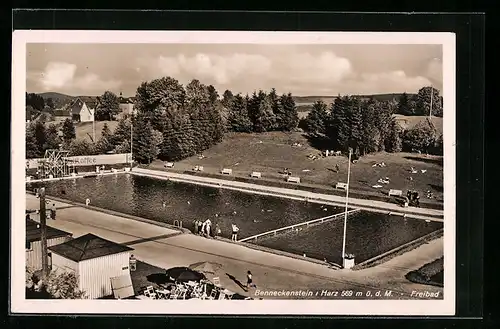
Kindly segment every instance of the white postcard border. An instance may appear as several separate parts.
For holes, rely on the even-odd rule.
[[[455,33],[343,32],[292,32],[152,31],[103,31],[19,30],[13,32],[12,57],[12,111],[11,162],[11,257],[10,313],[67,314],[182,314],[207,314],[292,315],[371,315],[396,316],[409,315],[422,316],[455,314],[455,228],[456,184],[455,77]],[[444,240],[444,300],[299,300],[208,301],[192,300],[157,301],[109,300],[25,300],[25,252],[23,248],[25,237],[24,215],[25,211],[25,127],[26,43],[178,43],[307,44],[443,44],[443,88],[444,110],[443,124],[444,146],[444,197],[445,201]]]

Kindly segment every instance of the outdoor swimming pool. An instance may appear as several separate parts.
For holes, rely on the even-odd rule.
[[[384,214],[361,211],[348,216],[346,235],[346,253],[355,254],[357,264],[376,256],[442,228],[442,222],[427,222],[423,220],[405,218]],[[301,255],[305,254],[309,257],[322,260],[326,258],[330,262],[342,264],[343,221],[343,216],[339,216],[339,218],[328,222],[304,228],[296,232],[288,231],[276,236],[266,236],[254,242],[259,245]]]
[[[47,195],[83,203],[87,198],[91,198],[91,205],[111,210],[171,224],[176,220],[183,221],[183,227],[193,230],[195,219],[202,220],[210,218],[213,224],[218,224],[222,231],[222,236],[229,238],[231,234],[231,223],[240,227],[240,239],[275,229],[342,212],[344,208],[276,197],[247,193],[221,188],[209,187],[128,174],[111,175],[56,181],[46,183]],[[347,230],[347,252],[355,254],[357,263],[382,253],[441,228],[443,223],[409,219],[364,211],[349,216]],[[324,258],[339,264],[342,246],[343,216],[325,223],[303,228],[297,232],[289,232],[263,238],[251,242],[267,247],[323,260]],[[36,183],[27,184],[27,190],[40,186]]]

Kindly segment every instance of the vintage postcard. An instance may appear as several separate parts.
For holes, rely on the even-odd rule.
[[[386,33],[147,31],[38,31],[13,32],[12,113],[12,181],[11,312],[47,314],[220,314],[319,315],[454,315],[455,309],[455,35],[450,33]]]

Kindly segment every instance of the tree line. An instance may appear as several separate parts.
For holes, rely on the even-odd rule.
[[[184,86],[175,78],[165,77],[141,83],[136,92],[134,105],[135,113],[121,118],[113,133],[105,123],[100,137],[97,141],[77,140],[73,123],[69,118],[64,122],[60,131],[56,125],[46,126],[42,119],[29,124],[26,131],[26,158],[43,157],[46,149],[60,148],[70,151],[71,155],[89,155],[113,152],[118,153],[130,153],[131,127],[133,131],[132,145],[134,160],[140,163],[149,163],[157,158],[168,161],[177,161],[199,153],[222,141],[226,132],[260,133],[270,131],[292,131],[300,126],[310,137],[324,139],[329,149],[346,150],[351,147],[357,156],[379,151],[396,152],[403,150],[411,152],[442,153],[442,136],[438,136],[431,122],[420,124],[404,132],[394,119],[393,114],[407,108],[407,95],[403,94],[397,103],[370,99],[364,100],[354,96],[340,96],[331,104],[316,102],[306,118],[299,121],[296,104],[291,93],[278,95],[274,88],[267,92],[260,90],[249,95],[235,94],[226,89],[221,98],[212,85],[205,85],[195,79]],[[96,116],[102,119],[114,119],[119,105],[119,98],[108,90],[99,99]],[[440,98],[439,91],[424,86],[416,96],[416,106],[423,111],[430,109],[430,95]],[[442,102],[432,100],[433,115],[442,111]]]
[[[323,144],[335,149],[346,152],[352,148],[355,158],[369,153],[382,151],[391,152],[399,152],[403,151],[442,155],[443,149],[443,137],[437,131],[431,120],[424,119],[412,128],[404,131],[397,122],[393,114],[397,113],[407,105],[407,95],[403,94],[396,105],[388,101],[379,101],[372,98],[368,99],[361,99],[355,96],[339,96],[332,104],[328,105],[320,101],[315,102],[312,109],[300,123],[300,127],[313,139],[321,139]],[[430,109],[430,98],[431,94],[439,96],[439,91],[435,90],[431,92],[431,87],[424,87],[417,93],[419,106],[424,113]],[[442,103],[433,100],[432,109],[437,112],[440,108],[442,116]],[[427,94],[429,96],[427,100],[425,98]]]

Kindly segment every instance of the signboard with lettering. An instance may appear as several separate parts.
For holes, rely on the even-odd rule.
[[[79,166],[91,166],[119,164],[125,164],[131,162],[131,153],[124,153],[120,154],[93,155],[85,156],[76,156],[66,157],[68,165]],[[39,164],[43,159],[30,159],[26,161],[26,168],[31,169],[38,168]]]

